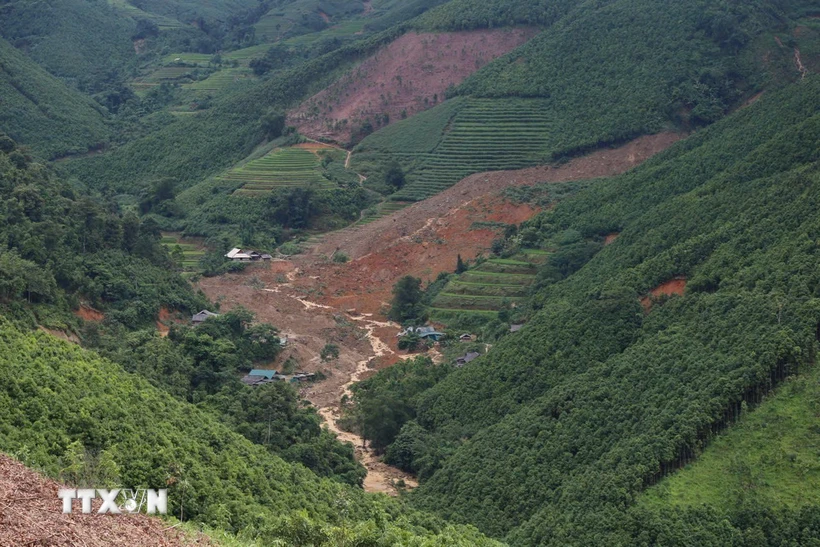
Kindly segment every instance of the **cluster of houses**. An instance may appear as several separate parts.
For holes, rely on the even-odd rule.
[[[252,250],[243,250],[239,248],[234,248],[224,255],[228,260],[245,262],[265,260],[269,261],[273,258],[270,254],[262,253]]]
[[[288,381],[292,383],[298,383],[310,380],[315,377],[315,373],[310,373],[300,372],[293,375],[287,375],[281,374],[277,371],[264,369],[253,369],[245,376],[240,380],[243,384],[254,387],[256,386],[279,381]]]

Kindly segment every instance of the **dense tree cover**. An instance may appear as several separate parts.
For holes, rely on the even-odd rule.
[[[550,249],[600,241],[605,234],[621,233],[618,239],[592,256],[583,255],[578,266],[545,278],[532,302],[535,314],[522,330],[505,338],[477,365],[456,370],[417,399],[415,422],[399,435],[406,464],[432,475],[412,496],[419,505],[520,545],[610,544],[643,540],[641,528],[625,524],[633,519],[653,520],[627,509],[638,492],[696,456],[715,434],[740,415],[743,404],[755,405],[775,383],[813,363],[818,316],[815,258],[820,177],[817,164],[820,139],[820,80],[812,76],[695,135],[628,174],[595,183],[522,226],[531,245]],[[658,298],[648,315],[638,302],[650,289],[679,275],[689,279],[684,298]],[[710,513],[684,513],[673,525],[696,534],[721,525],[722,508]],[[766,539],[788,536],[798,521],[810,516],[757,507],[756,511],[771,511],[784,528]],[[433,469],[413,463],[414,446],[436,446]],[[731,516],[729,535],[744,533],[743,516]],[[820,531],[810,526],[804,533],[814,538]]]
[[[13,1],[0,4],[0,35],[27,54],[49,72],[82,91],[93,94],[121,83],[137,59],[132,39],[136,26],[135,21],[118,13],[107,0],[60,0],[39,2]]]
[[[706,504],[716,507],[728,507],[740,509],[748,505],[778,506],[783,505],[796,509],[820,505],[820,461],[817,457],[817,450],[820,445],[820,430],[817,426],[815,410],[820,399],[820,367],[815,366],[806,373],[789,378],[753,412],[744,407],[741,419],[713,441],[696,461],[649,488],[638,499],[639,506],[646,508],[678,507],[683,508],[695,507]]]
[[[402,324],[413,324],[423,318],[424,308],[422,304],[423,293],[421,287],[422,283],[421,279],[410,276],[404,276],[396,282],[392,290],[393,296],[390,309],[388,313],[388,317],[393,320]]]
[[[201,410],[173,398],[107,360],[42,333],[23,334],[4,318],[0,322],[0,449],[49,475],[91,481],[85,485],[98,486],[97,480],[112,484],[169,489],[169,512],[178,516],[184,504],[184,517],[257,539],[263,545],[275,545],[298,538],[297,544],[334,545],[389,545],[399,543],[410,545],[495,545],[472,529],[449,526],[430,516],[407,510],[397,500],[367,495],[360,490],[318,477],[300,465],[288,464],[238,435]]]
[[[435,365],[429,357],[418,357],[411,360],[405,360],[352,387],[353,396],[351,401],[352,405],[347,408],[342,423],[355,430],[377,451],[381,452],[394,441],[405,423],[414,418],[417,396],[437,383],[454,369],[450,364]],[[394,454],[388,454],[388,459],[401,467],[401,448],[393,447]]]
[[[15,308],[22,298],[31,304],[44,304],[35,312],[52,316],[55,310],[66,312],[83,300],[109,312],[109,320],[134,328],[154,321],[162,305],[185,311],[204,305],[204,300],[194,294],[189,285],[171,270],[172,262],[159,242],[159,232],[155,223],[139,220],[133,212],[121,213],[114,202],[77,194],[70,186],[54,177],[48,168],[34,162],[7,137],[3,136],[8,152],[0,152],[0,201],[3,209],[0,218],[0,278],[3,306]]]
[[[4,131],[17,141],[48,158],[69,153],[82,153],[107,141],[110,135],[102,109],[92,100],[67,86],[38,66],[0,37],[0,94],[3,98],[3,107],[0,111],[0,131]]]

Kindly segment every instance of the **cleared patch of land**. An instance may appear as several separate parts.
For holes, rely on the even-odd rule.
[[[306,101],[290,114],[288,123],[297,127],[302,134],[344,144],[373,130],[430,108],[443,101],[447,88],[455,85],[492,60],[522,44],[535,34],[535,29],[520,28],[516,29],[470,31],[450,33],[407,33],[387,46],[352,70],[338,81]]]

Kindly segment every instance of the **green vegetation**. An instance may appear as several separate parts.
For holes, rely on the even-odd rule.
[[[322,176],[322,171],[318,155],[307,150],[297,148],[275,149],[263,157],[249,162],[239,167],[232,169],[220,177],[223,181],[239,182],[243,184],[238,193],[259,193],[266,194],[277,188],[289,188],[310,186],[314,185],[318,188],[332,188],[333,184],[326,178]]]
[[[124,17],[104,0],[62,0],[58,2],[45,2],[41,3],[21,1],[4,2],[0,9],[0,36],[21,49],[46,70],[73,86],[88,93],[96,93],[119,86],[136,59],[132,37],[137,30],[134,20]]]
[[[300,465],[288,464],[218,423],[210,414],[174,399],[105,359],[42,333],[23,333],[0,317],[0,448],[50,476],[87,477],[93,485],[116,483],[169,488],[169,513],[179,516],[184,508],[185,518],[254,538],[266,545],[310,534],[314,545],[357,545],[365,541],[427,545],[494,545],[471,529],[446,526],[431,517],[404,510],[398,502],[364,495],[361,491],[318,477]]]
[[[739,421],[716,439],[696,461],[647,490],[639,500],[639,505],[646,507],[695,507],[705,504],[715,507],[741,506],[752,501],[761,505],[799,507],[820,505],[820,467],[817,456],[820,445],[820,430],[817,425],[817,406],[820,399],[820,367],[815,367],[805,374],[788,380],[750,413],[746,408]]]
[[[3,107],[0,111],[0,129],[22,144],[49,158],[72,153],[83,153],[107,141],[110,135],[102,109],[92,100],[69,88],[24,56],[0,37],[0,59],[3,69],[0,73],[0,94],[3,98]]]
[[[416,24],[422,28],[455,29],[537,22],[549,28],[520,48],[482,68],[452,92],[464,102],[447,101],[431,111],[396,124],[367,137],[356,150],[364,172],[369,174],[370,164],[398,160],[407,172],[408,184],[396,194],[396,199],[420,200],[441,191],[471,173],[555,162],[598,148],[667,129],[700,127],[721,118],[754,90],[772,82],[774,77],[796,78],[790,49],[772,52],[765,67],[758,61],[773,35],[763,29],[791,29],[795,24],[787,6],[772,6],[767,0],[738,6],[729,3],[679,2],[671,7],[649,1],[623,0],[600,6],[591,2],[477,2],[458,0],[426,13]],[[802,47],[812,47],[818,36],[809,31],[797,39]],[[408,141],[414,133],[423,133],[414,148]]]
[[[391,306],[388,316],[391,320],[404,324],[411,324],[423,318],[424,311],[422,301],[421,279],[410,276],[403,276],[393,287],[393,297],[391,301]]]
[[[758,405],[772,386],[812,365],[816,349],[818,279],[813,264],[819,227],[813,211],[820,196],[818,161],[820,79],[812,76],[702,131],[626,175],[598,182],[524,224],[503,247],[512,249],[520,238],[533,248],[553,251],[539,270],[530,319],[524,329],[500,341],[481,364],[456,370],[417,398],[415,424],[400,436],[403,446],[413,446],[405,465],[430,476],[412,496],[416,505],[479,528],[516,545],[652,543],[660,538],[700,534],[713,539],[723,521],[729,534],[756,534],[765,521],[767,538],[817,538],[816,508],[799,514],[777,506],[776,497],[754,499],[740,509],[719,506],[688,511],[634,508],[633,499],[645,488],[691,461],[748,407]],[[688,278],[685,296],[660,299],[647,315],[638,302],[649,290],[678,275]],[[604,248],[602,236],[615,232],[621,236]],[[520,267],[514,259],[497,262],[499,268]],[[416,463],[411,455],[439,455]]]
[[[160,241],[168,251],[170,258],[174,261],[184,274],[194,274],[200,271],[200,262],[206,253],[202,243],[188,242],[182,241],[179,234],[175,233],[163,233]]]

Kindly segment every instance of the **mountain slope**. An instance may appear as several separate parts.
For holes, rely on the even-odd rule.
[[[470,529],[444,526],[427,516],[401,510],[399,504],[384,497],[369,496],[358,490],[318,477],[300,465],[288,464],[218,423],[211,416],[156,389],[143,380],[92,353],[42,333],[23,333],[5,319],[0,321],[0,448],[52,476],[62,474],[78,482],[100,487],[115,484],[156,488],[168,487],[169,513],[254,536],[262,534],[269,540],[293,541],[308,533],[314,545],[326,545],[341,532],[347,541],[402,542],[420,545],[495,545]]]
[[[132,62],[137,58],[132,40],[136,27],[135,21],[120,14],[105,0],[50,0],[39,2],[32,2],[25,0],[13,0],[0,3],[0,35],[37,62],[50,73],[79,89],[89,93],[95,93],[118,82]]]
[[[0,129],[22,144],[49,158],[70,153],[81,153],[103,144],[111,136],[100,107],[92,100],[70,88],[27,58],[0,37]]]
[[[820,197],[820,110],[820,79],[810,76],[672,147],[629,174],[597,183],[522,226],[516,240],[549,251],[552,257],[541,271],[532,303],[538,311],[521,331],[500,342],[488,355],[453,373],[419,399],[417,426],[409,427],[396,442],[415,447],[414,461],[431,477],[415,493],[416,504],[521,545],[609,544],[632,541],[624,513],[638,491],[687,462],[740,411],[742,401],[755,405],[774,383],[814,362],[819,280],[813,264],[819,227],[813,211]],[[683,298],[658,297],[647,316],[639,301],[653,289],[674,278],[688,279]],[[604,235],[620,232],[618,239],[604,248]]]
[[[396,159],[408,173],[408,185],[395,195],[395,199],[422,199],[477,171],[516,168],[559,161],[576,154],[675,126],[686,130],[715,122],[740,103],[751,91],[786,78],[799,78],[791,47],[778,47],[771,33],[797,34],[804,48],[820,42],[820,34],[812,29],[794,33],[796,22],[787,10],[765,0],[738,5],[690,0],[669,5],[652,1],[568,2],[546,5],[503,2],[489,5],[490,15],[462,0],[428,12],[415,23],[423,28],[459,28],[461,23],[470,26],[538,20],[546,29],[521,47],[480,69],[450,94],[470,98],[456,109],[446,103],[417,120],[412,118],[366,138],[357,148],[352,162],[367,174]],[[436,115],[440,122],[426,137],[419,151],[395,134],[410,132]],[[461,5],[463,18],[454,10]]]

